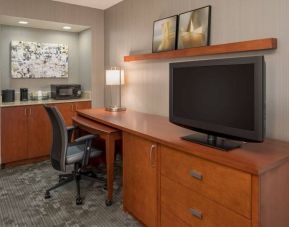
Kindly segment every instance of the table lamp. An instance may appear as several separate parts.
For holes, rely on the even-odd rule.
[[[107,70],[106,71],[106,87],[107,85],[110,89],[110,105],[104,109],[106,109],[106,111],[116,112],[120,111],[124,111],[127,109],[121,106],[121,95],[122,85],[124,85],[124,70],[119,67],[113,67]],[[118,87],[119,92],[115,92],[116,100],[118,99],[120,101],[113,104],[112,101],[113,97],[112,92],[113,88],[115,90],[117,90]]]

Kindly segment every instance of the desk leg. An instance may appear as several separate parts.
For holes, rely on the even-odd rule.
[[[115,149],[115,140],[111,138],[110,139],[109,135],[106,141],[106,156],[107,174],[107,196],[106,205],[108,206],[112,205],[113,191],[114,167]]]

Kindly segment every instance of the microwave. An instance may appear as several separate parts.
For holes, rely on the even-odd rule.
[[[81,86],[80,84],[51,84],[51,98],[58,100],[65,99],[75,99],[80,98],[82,93]]]

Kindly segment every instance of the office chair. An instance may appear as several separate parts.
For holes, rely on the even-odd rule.
[[[77,188],[76,202],[77,206],[82,204],[82,200],[80,194],[80,180],[83,178],[92,180],[96,180],[95,179],[86,175],[82,170],[86,169],[89,159],[90,158],[100,156],[103,151],[95,149],[91,147],[93,138],[97,138],[97,135],[86,135],[78,138],[71,142],[73,131],[76,127],[74,126],[66,127],[62,116],[56,107],[52,106],[44,105],[45,109],[48,114],[52,127],[52,145],[50,155],[51,164],[53,168],[57,170],[62,172],[66,172],[66,166],[74,164],[74,171],[70,174],[59,174],[59,182],[54,186],[48,189],[45,194],[45,199],[51,198],[50,191],[55,189],[72,181],[75,180]]]

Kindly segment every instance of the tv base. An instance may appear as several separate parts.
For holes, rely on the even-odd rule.
[[[200,144],[214,148],[225,151],[228,151],[241,147],[241,144],[233,141],[222,138],[212,135],[203,134],[197,133],[199,134],[192,134],[187,136],[181,137],[182,139]]]

